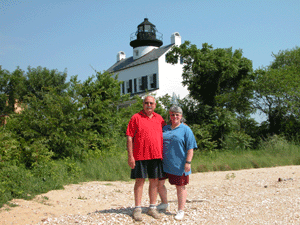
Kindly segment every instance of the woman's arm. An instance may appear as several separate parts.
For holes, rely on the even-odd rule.
[[[189,149],[187,152],[187,154],[185,166],[185,172],[189,172],[191,168],[191,163],[193,156],[193,149]]]

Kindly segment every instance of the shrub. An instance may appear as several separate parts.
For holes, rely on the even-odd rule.
[[[225,136],[224,139],[222,142],[222,147],[227,150],[229,149],[236,150],[244,150],[250,148],[254,139],[250,136],[241,131],[234,131]]]
[[[217,146],[217,142],[212,140],[212,138],[209,131],[209,126],[201,126],[197,124],[194,124],[190,126],[194,134],[195,138],[197,142],[198,149],[204,151],[210,151],[214,150]]]

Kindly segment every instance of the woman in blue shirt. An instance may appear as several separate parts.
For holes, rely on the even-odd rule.
[[[183,123],[184,119],[182,109],[178,106],[175,105],[170,108],[169,113],[170,115],[171,125],[164,126],[163,131],[163,169],[166,174],[166,178],[168,178],[171,185],[176,185],[178,202],[178,212],[174,219],[181,220],[184,216],[184,207],[186,202],[187,192],[185,185],[189,183],[189,174],[191,174],[191,163],[193,155],[193,149],[197,148],[196,140],[192,131],[188,126]],[[164,185],[165,179],[159,181],[159,185],[158,190],[163,203],[157,206],[157,209],[165,209],[168,207],[167,198],[167,191]]]

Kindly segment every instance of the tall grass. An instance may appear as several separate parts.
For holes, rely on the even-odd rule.
[[[108,153],[100,157],[94,156],[82,162],[75,161],[71,159],[67,159],[58,161],[51,161],[42,165],[36,165],[33,169],[29,170],[24,167],[10,166],[4,167],[0,172],[0,208],[4,204],[15,198],[32,199],[35,195],[47,192],[51,190],[62,189],[64,185],[90,181],[128,181],[130,176],[130,169],[127,163],[126,138],[121,138],[118,143],[118,147],[115,152]],[[234,170],[291,165],[300,165],[300,146],[296,143],[286,141],[283,137],[278,136],[274,136],[261,143],[258,149],[252,150],[230,149],[206,152],[202,152],[195,150],[192,166],[193,172],[221,171],[230,170]]]
[[[254,150],[248,149],[240,150],[242,149],[236,149],[220,150],[208,152],[198,152],[196,149],[193,161],[193,172],[223,171],[232,170],[236,170],[252,168],[258,168],[279,166],[292,165],[300,165],[300,147],[298,144],[291,142],[287,142],[284,137],[278,136],[273,136],[266,140],[261,143],[258,149]]]

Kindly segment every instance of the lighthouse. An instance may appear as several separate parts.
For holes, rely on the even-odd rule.
[[[137,26],[137,30],[135,33],[131,34],[130,40],[130,44],[133,48],[133,58],[136,59],[146,54],[154,49],[156,49],[163,45],[163,35],[157,31],[156,26],[150,22],[149,22],[148,18],[145,18],[143,22]]]
[[[178,60],[178,62],[174,64],[167,63],[166,58],[166,54],[175,46],[181,46],[181,37],[179,33],[175,32],[171,35],[170,44],[163,46],[163,35],[157,29],[155,25],[148,20],[148,18],[144,18],[144,21],[137,26],[137,30],[130,35],[130,41],[129,43],[133,51],[131,57],[126,57],[125,51],[119,51],[117,55],[117,62],[107,70],[112,73],[118,74],[118,79],[122,82],[120,90],[121,94],[126,94],[143,96],[146,94],[156,94],[157,97],[167,94],[171,96],[178,96],[179,99],[188,95],[187,87],[182,86],[182,75],[183,67],[182,60]]]

